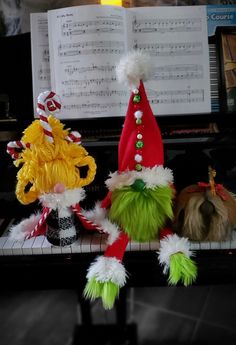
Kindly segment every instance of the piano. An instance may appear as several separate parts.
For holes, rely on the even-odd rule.
[[[15,196],[16,169],[6,151],[6,145],[8,141],[18,139],[21,135],[22,131],[33,119],[30,43],[29,33],[17,36],[1,38],[0,44],[5,48],[1,51],[10,51],[10,54],[1,56],[0,66],[2,70],[0,88],[0,154],[1,158],[0,171],[0,264],[1,280],[0,289],[15,288],[78,288],[85,285],[86,271],[95,257],[105,250],[106,236],[99,233],[87,233],[82,231],[77,242],[67,247],[56,247],[49,244],[45,237],[41,236],[23,241],[14,241],[9,238],[9,229],[12,224],[29,215],[36,209],[37,205],[24,206],[19,204]],[[212,112],[208,114],[158,117],[158,123],[162,132],[167,164],[172,168],[176,157],[181,154],[187,154],[192,157],[201,153],[214,156],[219,166],[219,174],[225,186],[236,192],[236,185],[234,181],[234,170],[236,166],[236,160],[233,155],[227,161],[226,152],[235,152],[235,136],[236,126],[234,122],[234,114],[227,113],[222,110],[219,83],[219,67],[217,61],[217,50],[215,42],[209,42],[210,54],[211,88]],[[63,121],[66,125],[75,130],[79,130],[82,135],[84,145],[95,158],[99,168],[94,182],[86,188],[87,198],[83,206],[90,208],[95,201],[103,198],[106,193],[104,182],[108,176],[109,172],[117,170],[117,148],[124,118],[118,118]],[[191,248],[195,253],[195,257],[198,267],[198,277],[195,284],[209,284],[236,283],[236,232],[233,232],[230,240],[222,242],[191,242]],[[125,254],[124,263],[129,274],[127,285],[134,286],[167,285],[166,277],[162,273],[162,269],[158,264],[156,251],[160,248],[157,240],[146,243],[130,243]],[[181,188],[187,181],[181,180],[182,169],[177,170],[176,182],[177,188]],[[5,66],[12,66],[12,75],[15,75],[14,83],[9,81]],[[18,59],[18,67],[13,61],[16,55]],[[22,80],[25,80],[25,87],[22,89]]]

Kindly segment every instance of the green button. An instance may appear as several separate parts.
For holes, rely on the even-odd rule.
[[[142,124],[142,122],[141,118],[137,118],[139,119],[136,119],[136,124],[138,125]]]
[[[141,99],[141,96],[139,95],[135,95],[133,98],[133,102],[135,103],[139,103]]]
[[[144,142],[140,140],[139,139],[136,143],[136,148],[143,148],[144,144]]]
[[[142,170],[142,165],[140,164],[136,164],[135,166],[135,170],[140,171]]]

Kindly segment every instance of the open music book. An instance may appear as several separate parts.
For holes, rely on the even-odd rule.
[[[82,118],[123,116],[126,112],[130,91],[116,81],[115,66],[125,53],[134,49],[145,51],[151,56],[152,64],[152,72],[150,78],[145,84],[148,98],[155,115],[206,113],[211,111],[210,89],[209,57],[206,6],[200,6],[124,8],[115,6],[87,5],[48,11],[47,13],[31,14],[32,63],[34,98],[34,106],[39,93],[48,89],[52,89],[60,96],[63,108],[58,117],[63,118]]]

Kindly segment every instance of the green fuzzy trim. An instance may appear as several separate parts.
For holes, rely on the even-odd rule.
[[[164,225],[167,219],[173,217],[172,203],[173,193],[173,189],[168,186],[156,187],[152,189],[135,190],[131,187],[127,186],[116,190],[112,194],[112,204],[109,213],[109,219],[115,223],[127,233],[131,239],[140,242],[145,242],[154,239],[159,231]]]
[[[179,282],[181,281],[185,286],[187,286],[191,284],[195,281],[197,274],[197,267],[195,262],[191,259],[182,253],[179,252],[174,254],[170,256],[170,263],[169,276],[168,281],[170,285],[175,285]]]
[[[87,283],[84,290],[84,296],[86,299],[90,299],[92,301],[96,299],[97,298],[101,297],[104,309],[112,309],[114,305],[116,299],[119,295],[119,293],[120,287],[114,283],[110,281],[106,282],[97,282],[95,278],[91,278]]]

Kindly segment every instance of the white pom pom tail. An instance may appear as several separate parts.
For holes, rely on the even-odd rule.
[[[130,52],[122,58],[116,68],[116,72],[118,81],[122,84],[126,84],[129,88],[133,89],[138,87],[139,86],[140,80],[147,80],[150,74],[150,57],[146,54],[140,51],[134,51]]]

